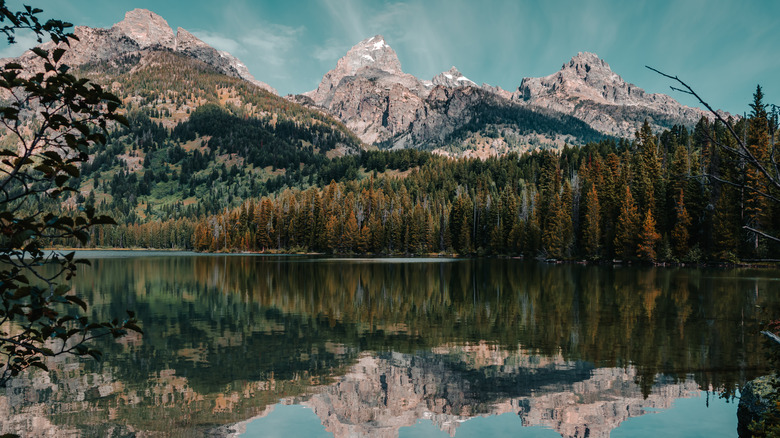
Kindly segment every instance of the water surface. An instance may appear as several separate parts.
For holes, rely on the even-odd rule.
[[[778,315],[780,275],[776,270],[615,267],[541,264],[522,260],[480,259],[329,259],[306,257],[220,256],[167,253],[121,253],[84,252],[93,262],[73,280],[74,289],[91,303],[90,314],[96,318],[124,315],[125,309],[134,309],[146,334],[132,334],[116,342],[101,343],[106,359],[100,363],[70,358],[53,363],[51,374],[31,373],[15,381],[0,396],[0,433],[14,432],[27,436],[198,436],[225,435],[264,436],[536,436],[540,437],[673,436],[736,436],[736,389],[745,381],[766,372],[759,324]]]

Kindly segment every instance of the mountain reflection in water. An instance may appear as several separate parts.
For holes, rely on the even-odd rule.
[[[546,426],[567,437],[606,437],[624,420],[654,409],[668,409],[676,398],[699,396],[702,389],[730,394],[743,382],[765,371],[764,356],[757,333],[759,322],[779,313],[780,297],[768,292],[779,286],[777,270],[713,269],[549,265],[517,260],[396,260],[392,262],[291,257],[172,255],[101,258],[102,253],[90,253],[94,264],[74,279],[74,288],[91,303],[90,311],[96,319],[135,309],[146,333],[100,344],[106,358],[103,363],[65,359],[51,365],[51,374],[31,373],[14,381],[0,396],[0,432],[36,436],[200,436],[240,433],[253,420],[268,415],[278,403],[310,406],[325,430],[337,436],[398,436],[399,429],[426,418],[451,435],[463,421],[474,417],[514,413],[524,424]]]

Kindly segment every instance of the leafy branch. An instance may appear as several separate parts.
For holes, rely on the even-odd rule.
[[[36,208],[42,198],[60,199],[61,195],[77,191],[71,184],[80,176],[79,166],[88,160],[90,147],[105,144],[108,127],[116,124],[127,125],[125,117],[117,112],[122,101],[99,85],[74,76],[61,61],[75,35],[65,32],[72,24],[56,20],[40,21],[36,16],[42,10],[26,7],[22,12],[12,12],[0,1],[0,23],[6,23],[0,29],[12,44],[17,30],[31,30],[40,41],[47,35],[56,46],[50,51],[39,47],[31,49],[40,68],[38,72],[28,72],[18,62],[7,63],[0,71],[0,135],[7,146],[0,148],[0,387],[30,366],[47,370],[44,359],[65,354],[101,358],[101,352],[88,346],[89,341],[106,336],[120,337],[130,331],[142,332],[133,313],[128,311],[128,318],[106,322],[92,322],[77,312],[87,310],[87,304],[67,285],[59,283],[61,279],[69,280],[76,274],[79,265],[88,265],[88,261],[76,260],[73,253],[46,252],[43,248],[54,239],[74,238],[83,244],[87,244],[90,228],[115,222],[109,217],[95,214],[93,207],[45,212]],[[45,274],[44,265],[57,267]]]

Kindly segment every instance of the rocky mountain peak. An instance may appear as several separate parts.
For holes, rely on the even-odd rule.
[[[433,85],[440,85],[448,87],[475,86],[478,85],[462,74],[456,67],[452,66],[448,71],[436,75],[431,81]]]
[[[353,75],[359,70],[365,67],[369,67],[384,71],[393,74],[402,74],[401,65],[396,53],[386,42],[382,35],[377,35],[362,41],[350,49],[345,56],[338,61],[337,68],[342,70],[347,75]]]
[[[160,45],[166,47],[174,47],[176,36],[166,20],[154,12],[144,9],[134,9],[125,14],[124,20],[114,25],[112,28],[121,32],[137,43],[141,49],[154,45]]]
[[[563,64],[559,71],[549,76],[538,78],[524,78],[518,90],[517,99],[527,101],[535,101],[545,96],[554,99],[556,104],[569,99],[587,100],[602,104],[627,104],[644,94],[644,90],[626,82],[618,75],[612,71],[609,65],[595,54],[588,52],[580,52],[567,63]],[[563,108],[553,108],[561,112]]]
[[[317,105],[329,107],[337,88],[344,81],[369,81],[374,85],[384,90],[390,89],[399,84],[419,95],[424,96],[428,91],[424,84],[413,76],[403,72],[396,53],[386,42],[383,36],[377,35],[360,42],[351,48],[337,63],[336,67],[324,75],[322,80],[317,89],[302,94],[313,100]]]
[[[582,85],[594,89],[598,92],[603,92],[605,88],[616,87],[623,88],[628,85],[620,76],[613,72],[608,64],[594,53],[586,52],[580,52],[569,61],[569,63],[563,65],[560,71],[552,76],[557,76],[558,82],[569,82],[573,88],[579,89],[583,92]]]
[[[537,78],[524,78],[517,92],[513,95],[512,99],[532,107],[561,112],[581,119],[599,131],[616,136],[629,137],[640,127],[643,120],[648,119],[653,129],[657,130],[668,126],[670,119],[677,123],[691,125],[708,114],[700,109],[685,107],[667,95],[646,93],[643,89],[626,81],[612,70],[608,64],[594,53],[582,52],[576,55],[557,72],[545,77]]]
[[[589,73],[592,69],[612,71],[609,65],[595,53],[587,52],[579,52],[577,55],[573,56],[569,62],[561,67],[561,70],[567,70],[581,71],[585,74]]]
[[[73,31],[80,39],[70,45],[62,60],[68,65],[75,66],[96,62],[108,61],[130,53],[144,54],[162,49],[179,53],[199,60],[211,66],[222,74],[243,79],[277,95],[276,90],[253,77],[246,66],[240,60],[226,52],[220,52],[184,29],[178,28],[176,34],[164,18],[153,12],[143,9],[135,9],[126,13],[124,19],[108,29],[92,28],[78,25]],[[42,66],[39,58],[31,52],[27,52],[16,60],[32,70],[40,69]],[[47,42],[42,45],[46,50],[54,47],[53,42]]]

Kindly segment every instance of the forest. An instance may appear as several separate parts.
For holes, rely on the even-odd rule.
[[[185,207],[180,202],[144,219],[135,215],[124,215],[119,226],[94,229],[92,243],[98,247],[191,249],[201,251],[313,252],[339,254],[394,255],[412,254],[509,255],[561,260],[612,260],[658,262],[734,262],[778,258],[779,244],[749,230],[745,226],[776,236],[780,230],[780,203],[772,201],[777,195],[767,178],[720,146],[736,142],[724,126],[703,117],[693,129],[677,126],[655,135],[646,122],[631,141],[608,139],[578,147],[564,147],[562,151],[538,150],[522,155],[513,154],[485,159],[452,159],[417,150],[373,151],[331,159],[300,148],[292,155],[283,138],[301,138],[294,125],[274,127],[288,133],[279,140],[262,140],[270,128],[261,122],[237,121],[214,107],[206,107],[170,134],[185,141],[205,133],[211,137],[205,154],[167,149],[165,163],[181,162],[181,174],[145,170],[143,176],[116,174],[111,191],[134,184],[140,196],[155,179],[173,178],[192,188],[194,172],[204,168],[214,151],[225,149],[266,165],[270,160],[287,171],[275,177],[239,185],[244,191],[227,202],[203,202]],[[769,164],[776,139],[777,117],[768,112],[760,87],[754,96],[750,116],[731,121],[755,156]],[[252,145],[199,122],[201,112],[220,114],[220,125],[239,126],[266,147],[268,154],[253,153]],[[212,170],[206,180],[239,179],[247,172],[234,165],[230,170],[223,165],[221,170]],[[122,215],[115,204],[99,203],[97,210]],[[308,132],[306,139],[317,141],[316,133]],[[93,169],[85,169],[84,176],[94,178]],[[327,140],[321,147],[333,147]],[[121,191],[114,198],[123,199]]]

